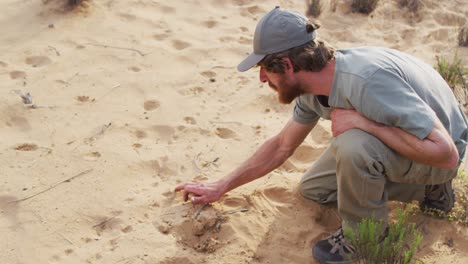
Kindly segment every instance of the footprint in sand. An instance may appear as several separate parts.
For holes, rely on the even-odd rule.
[[[156,109],[160,107],[160,102],[156,100],[148,100],[144,102],[144,109],[147,111],[151,111]]]
[[[15,148],[15,150],[22,151],[34,151],[38,149],[38,146],[36,144],[28,143],[22,143],[24,144],[17,145]]]
[[[25,72],[21,71],[13,71],[9,73],[11,79],[25,79],[27,75],[26,74]]]
[[[219,137],[223,139],[233,139],[238,138],[237,132],[236,134],[233,130],[226,128],[216,128],[215,134]]]
[[[8,64],[2,61],[0,61],[0,67],[4,67],[8,66]]]
[[[49,64],[52,62],[48,57],[44,56],[32,56],[26,58],[26,64],[30,65],[33,67],[41,67]]]
[[[190,43],[184,41],[178,40],[173,40],[172,43],[173,47],[178,50],[182,50],[187,48],[191,46]]]

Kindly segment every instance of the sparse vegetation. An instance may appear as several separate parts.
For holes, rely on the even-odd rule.
[[[461,58],[458,57],[458,53],[455,53],[452,62],[450,62],[444,57],[436,56],[436,63],[435,68],[440,74],[447,82],[453,90],[457,85],[461,85],[466,88],[466,81],[465,77],[467,73],[463,67]]]
[[[458,42],[459,46],[466,47],[468,47],[468,24],[466,24],[460,28],[458,35]]]
[[[383,222],[372,219],[363,219],[356,230],[345,229],[345,236],[348,240],[356,249],[356,254],[353,263],[360,263],[373,264],[382,263],[393,264],[397,263],[406,264],[415,263],[413,258],[419,245],[422,241],[423,237],[420,232],[416,229],[415,224],[408,224],[408,212],[398,209],[396,223],[390,224],[387,231],[384,230]]]
[[[307,15],[315,17],[317,17],[321,14],[322,10],[322,7],[321,0],[308,0],[308,4]]]
[[[414,13],[416,13],[422,6],[422,0],[399,0],[399,3],[400,7],[404,8],[404,7],[408,8],[408,10]]]
[[[423,213],[430,216],[440,218],[446,219],[461,225],[468,227],[468,173],[460,169],[457,177],[453,180],[453,184],[455,191],[456,198],[454,206],[450,212],[446,213],[442,211],[434,209],[424,211]]]
[[[372,12],[376,7],[379,1],[380,0],[353,0],[351,4],[351,8],[353,12],[360,12],[358,13],[368,14]]]

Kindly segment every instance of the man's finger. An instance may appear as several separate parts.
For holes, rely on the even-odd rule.
[[[202,196],[192,196],[191,198],[190,196],[190,200],[194,205],[197,204],[206,203],[204,197]]]
[[[187,184],[188,183],[186,183],[178,185],[175,189],[175,192],[177,192],[184,189]]]
[[[184,202],[188,200],[189,196],[189,192],[185,191],[184,190],[183,195]]]
[[[198,196],[201,196],[203,193],[203,191],[199,186],[195,185],[186,185],[184,189],[186,191],[190,193],[194,194]]]

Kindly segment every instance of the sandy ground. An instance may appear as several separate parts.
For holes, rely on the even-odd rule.
[[[341,224],[335,208],[302,199],[295,188],[300,177],[332,140],[329,121],[321,121],[318,126],[285,164],[265,177],[233,191],[211,206],[201,207],[183,203],[180,194],[174,194],[173,189],[178,183],[193,180],[208,180],[222,177],[249,156],[262,142],[276,133],[291,115],[291,106],[281,106],[271,89],[259,84],[256,69],[242,74],[235,71],[235,65],[251,50],[253,30],[259,18],[276,5],[305,12],[306,1],[200,0],[171,1],[141,0],[94,0],[71,12],[63,12],[58,0],[1,0],[0,19],[0,150],[0,263],[175,263],[315,263],[311,256],[311,245]],[[439,1],[427,0],[418,16],[399,8],[396,1],[382,1],[371,16],[350,13],[349,1],[325,1],[319,35],[337,47],[377,45],[401,49],[433,64],[436,55],[452,54],[457,48],[457,29],[467,21],[468,0]],[[425,237],[418,256],[425,263],[468,263],[468,228],[416,214],[413,220],[420,225]],[[19,95],[29,92],[35,107],[25,107]],[[459,54],[466,59],[468,50],[460,47]]]

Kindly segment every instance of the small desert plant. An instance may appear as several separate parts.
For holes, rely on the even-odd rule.
[[[351,7],[351,8],[353,12],[357,12],[365,14],[368,14],[372,12],[376,7],[379,0],[352,0]]]
[[[460,169],[457,176],[453,181],[453,186],[455,190],[456,199],[454,206],[450,212],[444,212],[440,210],[434,209],[427,210],[423,211],[424,214],[433,217],[439,218],[446,219],[452,222],[468,227],[468,174],[464,170]]]
[[[458,42],[459,46],[468,47],[468,24],[466,24],[460,28],[458,36]]]
[[[415,228],[415,224],[408,224],[408,213],[398,208],[396,222],[389,225],[387,230],[384,230],[383,223],[372,218],[368,219],[363,219],[359,224],[356,230],[348,229],[345,230],[345,236],[351,244],[356,250],[355,259],[356,263],[377,264],[377,263],[396,264],[405,264],[414,263],[413,257],[423,238],[420,232]]]
[[[421,8],[422,4],[422,0],[399,0],[399,3],[400,7],[407,7],[411,12],[415,13]]]
[[[322,10],[322,7],[321,0],[308,0],[308,4],[307,15],[314,16],[312,17],[317,17],[321,14]]]
[[[463,67],[461,58],[458,57],[457,51],[454,55],[453,61],[449,62],[445,57],[436,56],[436,63],[435,68],[439,73],[446,81],[453,90],[458,85],[466,86],[465,81],[466,83],[465,77],[467,73]]]

